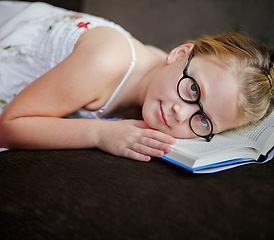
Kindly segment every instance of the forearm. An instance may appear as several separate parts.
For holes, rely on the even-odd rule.
[[[104,121],[92,119],[67,119],[51,117],[22,117],[2,122],[1,127],[1,131],[0,144],[4,145],[3,147],[14,149],[70,149],[91,148],[96,147],[98,134],[100,127]]]
[[[150,156],[161,157],[166,153],[170,151],[170,144],[175,144],[175,138],[155,130],[147,128],[147,125],[142,121],[134,120],[108,121],[93,119],[66,119],[54,117],[23,117],[5,120],[0,116],[0,146],[13,149],[71,149],[92,148],[96,147],[102,150],[117,156],[121,156],[142,161],[150,161]]]

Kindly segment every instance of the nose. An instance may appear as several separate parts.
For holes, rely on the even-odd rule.
[[[184,102],[180,103],[175,103],[172,107],[172,112],[173,110],[175,120],[179,123],[184,123],[185,121],[189,121],[190,117],[199,110],[199,106],[196,104],[191,104],[189,103]]]

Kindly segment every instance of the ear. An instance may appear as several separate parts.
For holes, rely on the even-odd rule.
[[[166,63],[169,64],[173,62],[181,59],[186,57],[186,56],[188,57],[192,50],[194,46],[194,44],[190,43],[186,43],[188,44],[183,44],[173,49],[168,55],[166,59]]]

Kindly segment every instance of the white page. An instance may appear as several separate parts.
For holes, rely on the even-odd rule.
[[[269,116],[257,126],[256,125],[252,127],[252,129],[249,127],[245,127],[223,133],[221,134],[223,135],[234,139],[240,141],[244,141],[252,145],[261,151],[263,148],[265,143],[269,137],[273,134],[274,130],[274,112],[271,112],[273,113]],[[273,142],[272,147],[274,144]]]
[[[246,145],[240,142],[233,140],[232,140],[221,135],[215,135],[210,142],[205,141],[205,140],[200,138],[192,139],[178,139],[176,140],[176,144],[172,146],[172,148],[185,152],[191,155],[193,155],[197,157],[202,156],[206,156],[207,154],[211,154],[218,153],[218,152],[237,148],[241,147],[245,147]]]

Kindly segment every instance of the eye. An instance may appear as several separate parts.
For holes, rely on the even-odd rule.
[[[209,123],[206,117],[202,116],[201,117],[200,122],[201,128],[205,128],[208,129],[209,127]]]
[[[194,100],[198,99],[199,93],[199,91],[197,85],[191,80],[189,83],[189,91],[188,89],[189,95],[189,99],[196,101]]]
[[[190,87],[191,92],[193,95],[197,95],[198,91],[196,84],[193,82]]]

